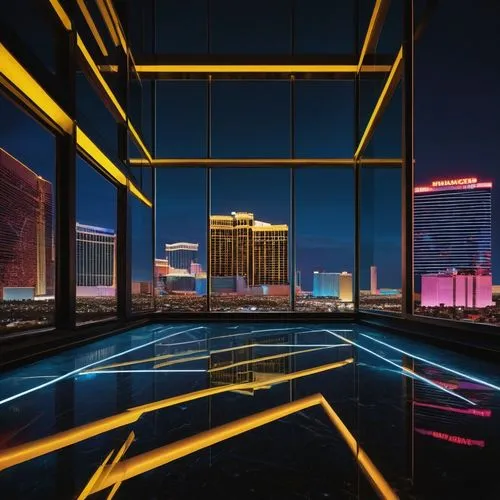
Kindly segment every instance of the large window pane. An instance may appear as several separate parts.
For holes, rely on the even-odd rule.
[[[77,323],[93,321],[116,315],[116,260],[117,196],[116,187],[107,180],[98,172],[82,159],[78,158],[77,162],[76,253],[76,267]]]
[[[297,169],[295,173],[296,247],[297,278],[296,310],[310,312],[326,312],[352,310],[353,306],[354,215],[354,189],[352,168],[313,168],[305,167]]]
[[[203,81],[174,81],[170,82],[157,82],[157,156],[161,158],[202,158],[207,156],[207,83]]]
[[[399,168],[363,167],[361,173],[361,211],[360,244],[360,308],[389,312],[397,312],[401,310],[401,172]]]
[[[7,333],[22,329],[35,328],[52,324],[54,320],[55,253],[55,140],[53,136],[1,94],[0,95],[0,287],[0,333]]]
[[[202,311],[206,310],[207,277],[206,272],[206,230],[207,224],[206,201],[206,173],[204,169],[181,167],[177,168],[157,168],[156,211],[156,244],[155,281],[157,308],[162,311],[183,312]]]
[[[347,81],[295,81],[295,156],[299,158],[352,158],[354,147],[354,89],[353,82]]]
[[[280,169],[266,168],[218,168],[212,171],[212,186],[210,226],[211,292],[211,310],[216,311],[277,311],[288,310],[290,306],[289,269],[289,257],[290,171],[286,168]]]
[[[290,83],[286,81],[214,81],[212,85],[212,156],[216,158],[269,158],[290,157]]]
[[[498,2],[481,2],[472,10],[463,2],[443,2],[435,12],[432,21],[415,47],[415,188],[414,202],[415,314],[464,321],[496,325],[500,324],[499,293],[500,267],[500,233],[494,224],[500,219],[500,209],[497,192],[500,176],[498,165],[498,151],[500,96],[498,89],[499,67],[497,49],[500,42]],[[475,28],[472,36],[462,36],[471,26]],[[442,31],[443,22],[447,25],[446,38]]]

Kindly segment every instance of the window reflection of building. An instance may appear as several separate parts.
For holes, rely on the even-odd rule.
[[[283,374],[288,372],[288,361],[285,356],[273,359],[265,359],[257,361],[259,357],[265,357],[255,344],[286,344],[288,340],[286,336],[274,336],[272,337],[259,337],[259,339],[249,340],[247,344],[228,350],[225,349],[220,352],[215,351],[210,353],[209,365],[210,381],[211,386],[218,386],[232,384],[237,384],[255,382],[262,382],[271,379],[279,374]],[[254,389],[247,389],[236,391],[249,395],[253,395]]]

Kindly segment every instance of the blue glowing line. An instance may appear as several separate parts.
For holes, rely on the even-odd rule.
[[[0,405],[4,404],[23,396],[49,386],[67,378],[77,374],[89,368],[104,362],[121,356],[166,339],[194,330],[200,329],[204,327],[197,327],[186,330],[165,336],[159,339],[148,342],[108,357],[81,367],[56,378],[52,380],[13,395],[0,401]],[[163,331],[167,331],[174,327],[168,327]]]
[[[373,338],[368,335],[360,333],[365,337],[373,341],[388,347],[403,354],[407,355],[413,358],[424,362],[433,366],[437,367],[454,374],[461,376],[470,380],[500,391],[500,387],[475,377],[431,361],[409,353],[393,346],[377,339]]]
[[[407,369],[369,349],[355,342],[345,338],[328,330],[324,330],[329,333],[341,339],[354,345],[360,349],[365,351],[398,368],[401,374],[407,377],[414,378],[418,379],[438,389],[464,401],[472,405],[476,406],[476,403],[462,396],[435,383],[430,380]]]
[[[81,372],[80,375],[108,374],[129,373],[206,373],[208,370],[200,369],[189,370],[185,369],[174,369],[170,370],[154,369],[142,369],[140,370],[109,370],[89,371]]]

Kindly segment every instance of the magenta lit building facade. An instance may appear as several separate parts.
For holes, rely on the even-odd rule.
[[[34,296],[49,296],[54,294],[54,268],[52,184],[38,175],[0,147],[0,299],[4,297],[4,288],[32,288]]]
[[[428,274],[422,276],[421,305],[425,307],[438,307],[442,306],[449,307],[482,308],[493,305],[492,300],[492,276],[489,274],[482,275],[478,274],[465,275],[451,273],[447,274]]]

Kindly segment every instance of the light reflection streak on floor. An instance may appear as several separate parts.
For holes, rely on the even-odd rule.
[[[463,396],[445,388],[439,385],[407,368],[401,366],[391,360],[385,358],[379,354],[355,342],[336,334],[329,330],[324,330],[329,333],[339,338],[344,341],[348,342],[352,344],[358,348],[365,351],[382,360],[398,368],[404,376],[415,378],[422,381],[435,388],[447,393],[472,405],[476,407],[476,403]]]
[[[109,360],[114,359],[118,357],[167,339],[191,331],[201,329],[206,327],[195,327],[179,332],[177,332],[132,348],[118,353],[98,361],[94,362],[71,371],[54,379],[29,389],[19,392],[0,401],[0,405],[2,405],[26,395],[37,391],[75,375],[87,369]],[[163,331],[168,331],[175,327],[168,327]]]
[[[409,353],[389,344],[374,338],[368,335],[360,333],[361,335],[371,340],[410,357],[421,361],[433,366],[437,367],[449,372],[463,377],[467,379],[480,384],[500,391],[500,387],[483,380],[448,367],[410,353]]]

